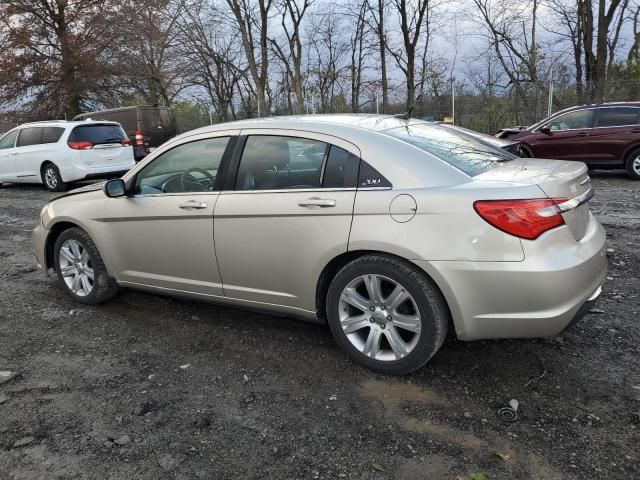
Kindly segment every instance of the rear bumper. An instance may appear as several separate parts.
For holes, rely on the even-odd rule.
[[[115,177],[122,175],[135,166],[135,162],[132,157],[131,160],[124,163],[97,167],[88,167],[84,165],[67,165],[59,169],[64,182],[70,182],[88,179],[95,179]]]
[[[472,340],[498,338],[525,338],[554,336],[570,326],[586,313],[599,295],[606,272],[606,237],[604,229],[591,214],[587,234],[579,241],[575,241],[567,226],[552,230],[536,241],[522,241],[526,259],[521,262],[417,262],[439,285],[449,305],[458,338],[462,340]]]

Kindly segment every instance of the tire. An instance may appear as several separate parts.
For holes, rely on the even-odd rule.
[[[520,148],[521,155],[519,156],[522,158],[533,158],[533,155],[530,149],[530,148],[525,145],[521,145]]]
[[[626,163],[626,167],[629,177],[634,180],[640,180],[640,149],[636,149],[628,154]]]
[[[42,168],[41,174],[41,178],[43,183],[48,190],[56,192],[65,191],[68,185],[63,181],[58,168],[52,163],[46,163]]]
[[[446,337],[449,321],[448,309],[445,301],[435,284],[422,272],[410,264],[396,258],[382,255],[367,255],[354,260],[342,268],[333,279],[328,291],[326,305],[329,326],[336,341],[356,363],[376,372],[395,375],[405,374],[419,368],[428,362],[441,347]],[[378,286],[379,294],[374,294],[380,301],[373,301],[367,283]],[[408,297],[398,303],[392,300],[395,292]],[[368,349],[368,345],[376,345],[375,337],[379,338],[378,349]]]
[[[80,303],[90,305],[101,303],[113,297],[117,293],[118,288],[109,275],[96,245],[85,231],[79,228],[71,228],[61,233],[55,242],[54,251],[54,264],[60,285],[73,299]],[[86,284],[81,276],[86,276]],[[74,280],[80,276],[77,284]],[[93,280],[89,277],[93,274]],[[65,272],[70,274],[65,276]],[[76,285],[81,288],[76,289]]]

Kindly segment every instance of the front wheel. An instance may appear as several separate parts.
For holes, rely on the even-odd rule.
[[[96,304],[108,300],[117,293],[117,287],[110,278],[96,245],[85,231],[79,228],[71,228],[61,233],[56,242],[54,248],[55,266],[60,284],[75,301],[85,304]]]
[[[47,163],[42,169],[42,180],[47,189],[51,191],[57,192],[64,191],[67,185],[63,180],[61,176],[58,168],[52,163]]]
[[[628,157],[626,165],[627,171],[631,179],[636,180],[640,180],[640,148],[632,152]]]
[[[329,325],[336,341],[354,361],[372,370],[387,374],[405,374],[422,366],[430,360],[440,348],[446,336],[448,324],[448,309],[440,292],[428,277],[410,264],[396,258],[379,255],[371,255],[358,258],[341,269],[333,280],[329,288],[326,305]]]

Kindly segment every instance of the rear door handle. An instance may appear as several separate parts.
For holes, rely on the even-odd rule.
[[[304,200],[299,202],[298,205],[302,207],[316,206],[321,207],[333,207],[336,205],[336,201],[332,199],[308,198],[310,199]]]
[[[195,201],[196,200],[190,200],[184,202],[179,205],[179,208],[184,209],[202,209],[207,208],[207,203]]]
[[[575,135],[579,137],[584,137],[588,135],[588,133],[586,132],[579,132]]]

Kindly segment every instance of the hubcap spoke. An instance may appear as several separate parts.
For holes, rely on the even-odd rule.
[[[80,245],[76,242],[71,240],[70,245],[70,249],[74,256],[76,261],[80,261],[82,254],[80,249]]]
[[[74,266],[72,265],[67,265],[63,267],[61,267],[61,273],[64,277],[68,277],[72,275],[76,274],[76,270]]]
[[[72,289],[73,292],[78,293],[81,287],[81,275],[79,274],[75,274],[73,278]]]
[[[395,327],[392,326],[384,331],[385,336],[391,348],[397,359],[400,359],[407,355],[408,351],[407,346],[403,339],[399,335]]]
[[[361,316],[349,317],[341,322],[343,330],[346,334],[350,334],[355,332],[364,328],[370,327],[370,323],[366,315],[359,315]]]
[[[385,301],[388,310],[393,311],[405,301],[409,298],[409,295],[403,287],[399,285],[397,285],[390,295]]]
[[[73,263],[76,261],[74,257],[74,255],[69,248],[69,247],[64,248],[66,247],[63,246],[60,251],[60,254],[69,262]]]
[[[364,347],[363,353],[368,356],[372,358],[376,357],[380,351],[380,347],[381,331],[375,328],[371,328]]]
[[[421,329],[421,322],[419,317],[415,315],[411,315],[393,314],[393,323],[396,327],[404,329],[414,333],[419,333]]]
[[[345,288],[341,296],[341,300],[346,303],[363,312],[366,312],[369,308],[369,302],[363,297],[353,288]]]
[[[92,268],[86,267],[85,268],[85,273],[88,278],[93,281],[94,279],[94,272]]]
[[[364,277],[364,282],[371,302],[378,304],[382,302],[382,297],[380,289],[380,278],[376,275],[371,274]]]
[[[82,288],[85,294],[88,294],[91,290],[91,285],[86,275],[81,275]]]

